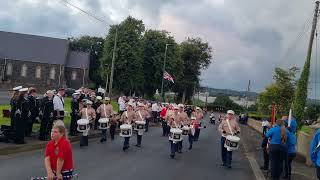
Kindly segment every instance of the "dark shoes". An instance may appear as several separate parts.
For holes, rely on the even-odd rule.
[[[137,147],[141,147],[141,145],[139,144],[134,145]]]

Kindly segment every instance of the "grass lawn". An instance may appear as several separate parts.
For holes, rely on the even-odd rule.
[[[304,126],[306,125],[302,126],[301,131],[306,132],[304,133],[310,134],[311,132],[311,130],[309,126]]]
[[[68,112],[66,118],[65,116],[64,121],[67,127],[68,126],[69,126],[71,119],[70,115],[71,111],[71,98],[69,97],[67,97],[63,100],[65,100],[65,111],[67,111]],[[10,118],[4,118],[3,115],[3,110],[5,109],[9,110],[10,109],[10,105],[0,105],[0,125],[10,125]],[[117,102],[112,102],[112,104],[114,111],[118,112],[119,110],[119,108]],[[34,124],[33,127],[33,132],[35,132],[39,131],[40,127],[40,124]]]

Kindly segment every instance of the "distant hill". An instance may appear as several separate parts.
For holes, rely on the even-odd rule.
[[[255,92],[251,92],[247,93],[246,91],[239,91],[227,89],[220,89],[212,88],[208,88],[209,94],[209,96],[213,96],[215,97],[220,95],[231,96],[236,96],[245,97],[247,95],[249,100],[256,100],[256,99],[258,95],[259,94]]]

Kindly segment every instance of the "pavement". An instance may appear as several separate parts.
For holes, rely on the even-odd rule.
[[[220,151],[220,135],[217,130],[217,125],[212,125],[207,123],[207,128],[201,130],[200,139],[194,146],[192,150],[187,150],[188,144],[187,139],[184,140],[184,148],[182,154],[177,154],[175,159],[170,159],[169,154],[169,143],[167,137],[161,137],[162,129],[158,127],[151,127],[148,132],[143,135],[142,148],[135,147],[136,139],[136,134],[130,140],[130,149],[124,153],[122,149],[123,137],[116,136],[116,140],[100,144],[97,139],[91,139],[88,147],[84,148],[80,148],[78,142],[73,143],[73,154],[75,166],[75,172],[79,174],[78,180],[103,180],[107,179],[118,180],[128,179],[135,180],[153,179],[154,180],[175,180],[179,179],[190,180],[207,180],[220,179],[229,180],[233,179],[242,180],[253,180],[257,178],[251,168],[251,164],[246,155],[245,148],[241,146],[239,150],[234,152],[233,157],[233,169],[226,169],[220,166],[221,162]],[[6,180],[10,179],[17,180],[29,179],[35,176],[45,176],[44,162],[44,149],[9,155],[0,155],[0,179]]]
[[[250,126],[241,125],[241,140],[245,148],[245,151],[248,157],[251,157],[255,159],[259,166],[263,165],[263,153],[261,147],[262,138],[260,133],[249,127]],[[293,161],[292,168],[292,180],[313,180],[317,179],[316,176],[316,172],[314,167],[308,166],[303,162],[299,161],[298,157]],[[267,171],[263,171],[263,175],[268,179],[270,175]]]

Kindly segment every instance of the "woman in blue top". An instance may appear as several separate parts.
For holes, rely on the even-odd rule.
[[[288,132],[285,127],[284,125],[284,121],[282,120],[277,120],[275,126],[268,131],[265,136],[267,138],[271,138],[270,142],[269,151],[271,167],[271,174],[272,180],[279,180],[282,172],[283,167],[283,163],[285,159],[285,155],[287,150],[286,144],[287,142]]]
[[[285,178],[289,179],[290,180],[291,178],[291,165],[293,160],[296,156],[296,136],[292,129],[289,127],[287,127],[288,131],[289,131],[287,139],[287,155],[285,159]]]
[[[315,164],[316,168],[317,176],[318,180],[320,180],[320,150],[319,152],[320,144],[320,128],[315,134],[311,143],[310,150],[310,157],[313,163]]]

